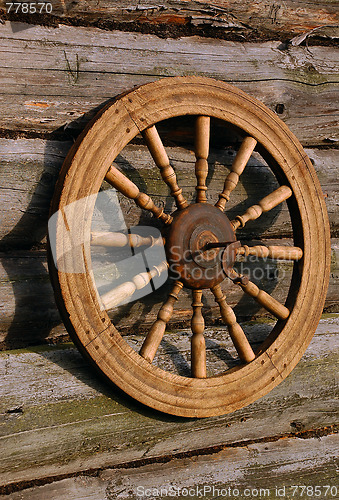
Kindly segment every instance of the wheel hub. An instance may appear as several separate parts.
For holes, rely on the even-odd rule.
[[[216,244],[220,242],[235,242],[236,238],[231,224],[227,216],[216,207],[205,203],[196,203],[174,214],[166,245],[166,249],[170,273],[174,279],[181,280],[186,287],[194,289],[210,288],[223,280],[225,276],[222,266],[220,256],[224,248],[208,248],[208,244]],[[228,263],[233,266],[234,261]]]

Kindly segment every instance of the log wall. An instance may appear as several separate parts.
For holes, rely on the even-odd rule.
[[[196,34],[228,39],[237,39],[241,41],[271,39],[285,40],[315,29],[311,36],[331,39],[337,35],[338,13],[336,0],[307,0],[288,0],[278,3],[273,0],[255,0],[251,1],[233,0],[216,0],[212,2],[205,0],[140,0],[132,2],[128,0],[72,0],[52,0],[53,8],[52,15],[30,15],[30,22],[38,24],[42,23],[54,26],[61,22],[66,24],[94,26],[109,30],[118,28],[127,31],[137,31],[161,35],[163,38],[176,37],[189,34]],[[1,0],[0,4],[3,8],[2,14],[3,18],[15,21],[23,20],[27,22],[27,18],[19,14],[5,12],[5,1]]]
[[[337,319],[322,319],[305,355],[289,377],[267,395],[249,406],[229,415],[202,419],[186,419],[160,414],[124,397],[113,387],[103,383],[94,373],[73,345],[33,347],[8,353],[0,353],[0,370],[2,381],[0,388],[0,412],[1,416],[0,495],[19,490],[14,499],[74,498],[92,498],[87,490],[82,495],[68,483],[65,493],[60,493],[55,482],[50,496],[41,485],[35,495],[26,488],[73,476],[82,471],[86,476],[93,475],[103,483],[104,468],[112,468],[115,473],[113,494],[106,499],[125,498],[126,489],[121,488],[118,469],[129,467],[130,480],[143,484],[138,473],[140,466],[148,463],[154,474],[145,480],[149,486],[155,485],[160,473],[157,467],[165,468],[170,459],[186,456],[211,455],[214,471],[220,467],[220,460],[215,453],[229,446],[235,451],[248,450],[261,443],[265,450],[253,451],[256,466],[254,472],[247,459],[247,474],[244,479],[245,484],[261,485],[268,477],[271,486],[277,486],[279,479],[285,485],[288,478],[296,484],[335,484],[335,471],[329,467],[329,457],[336,454],[335,444],[326,448],[319,438],[335,431],[337,421],[336,378],[337,346],[335,340],[337,332]],[[168,357],[183,368],[184,342],[173,335],[169,339],[170,345],[174,340],[178,348],[171,351],[164,345]],[[271,447],[274,442],[290,452],[289,460],[280,459],[281,473],[277,467]],[[251,334],[251,341],[261,339],[267,325],[259,325]],[[189,461],[184,468],[198,483],[196,464]],[[223,349],[232,353],[232,345],[227,335],[222,335]],[[226,484],[232,480],[229,467],[225,463]],[[317,443],[311,442],[307,450],[300,444],[310,442],[309,437],[317,437]],[[95,499],[106,498],[102,489],[96,489]],[[208,483],[218,482],[214,475],[206,473]],[[215,344],[208,338],[207,345],[209,355]],[[294,448],[290,441],[299,436],[300,442]],[[299,453],[303,458],[294,462]],[[186,335],[186,350],[190,344]],[[135,494],[127,497],[135,499]]]

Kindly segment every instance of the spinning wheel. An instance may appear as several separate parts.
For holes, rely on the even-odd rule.
[[[50,238],[54,260],[50,254],[50,271],[57,300],[65,324],[77,345],[102,373],[128,394],[144,404],[161,411],[180,416],[200,417],[224,414],[245,406],[270,391],[288,375],[302,356],[316,328],[323,308],[329,275],[329,226],[322,193],[312,165],[297,140],[284,124],[264,105],[228,84],[205,78],[187,77],[166,79],[142,86],[122,96],[99,113],[75,143],[64,163],[53,200]],[[160,237],[127,232],[91,232],[91,221],[96,198],[104,179],[123,196],[145,211],[151,212],[162,227]],[[145,336],[140,353],[130,347],[110,320],[107,311],[133,298],[167,273],[172,281],[170,294],[158,311],[157,318]],[[91,248],[97,245],[112,247],[147,248],[164,247],[164,257],[126,281],[99,295],[91,267]],[[171,165],[155,124],[167,119],[187,115],[195,116],[195,155],[196,197],[190,204]],[[153,362],[183,288],[192,289],[191,350],[191,376],[183,376],[158,368]],[[169,214],[112,163],[118,155],[140,132],[164,181],[168,186],[178,208]],[[214,376],[207,376],[202,297],[206,289],[211,290],[241,361],[238,365]],[[260,151],[275,175],[280,187],[251,206],[231,221],[226,214],[227,204],[255,148]],[[210,122],[215,119],[224,121],[242,136],[242,143],[217,198],[211,204],[206,197],[210,132]],[[233,268],[237,255],[252,255],[262,258],[285,259],[295,264],[286,304],[281,303]],[[255,353],[226,298],[221,285],[226,278],[277,319],[273,329]],[[244,245],[241,241],[241,229],[286,200],[291,219],[295,246]]]

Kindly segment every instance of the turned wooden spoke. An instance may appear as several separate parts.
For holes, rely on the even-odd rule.
[[[154,125],[141,132],[146,142],[148,148],[156,164],[160,170],[161,175],[166,184],[171,188],[171,194],[175,199],[176,204],[179,209],[187,208],[188,203],[182,194],[182,189],[178,187],[176,174],[173,168],[170,164],[169,159],[166,152],[160,137],[155,126]]]
[[[283,320],[288,318],[290,312],[285,306],[281,304],[275,299],[267,293],[256,286],[253,282],[250,281],[246,284],[239,284],[245,292],[252,297],[262,306],[276,317]]]
[[[181,282],[177,281],[174,285],[172,290],[167,300],[161,307],[157,315],[157,319],[151,328],[144,341],[140,351],[140,355],[144,358],[151,363],[152,362],[165,332],[166,326],[168,322],[172,316],[175,302],[178,300],[178,296],[183,286]]]
[[[231,192],[234,190],[238,183],[240,175],[242,174],[255,147],[258,142],[252,137],[246,137],[243,141],[234,160],[230,171],[225,180],[223,192],[219,194],[219,199],[215,205],[222,211],[224,211],[226,204],[229,200]]]
[[[284,185],[280,187],[264,198],[257,204],[250,207],[246,211],[242,216],[238,216],[232,222],[234,229],[238,229],[240,227],[244,227],[246,223],[251,220],[256,220],[264,212],[269,211],[287,199],[292,195],[292,191],[289,187]]]
[[[140,208],[151,211],[155,217],[160,219],[166,224],[170,224],[172,221],[172,217],[169,215],[164,213],[163,209],[156,206],[151,198],[147,194],[140,192],[138,187],[120,171],[116,167],[112,165],[109,169],[105,176],[105,180],[121,193],[127,197],[134,200],[135,202]]]
[[[211,288],[211,290],[215,297],[215,301],[219,303],[221,315],[224,322],[227,325],[230,336],[237,351],[241,360],[249,362],[255,359],[255,355],[248,341],[242,328],[237,322],[236,317],[232,308],[227,304],[226,299],[219,284],[218,284]]]
[[[206,348],[204,334],[203,336],[205,325],[201,310],[203,305],[202,300],[202,290],[193,290],[193,300],[192,304],[193,310],[193,314],[191,322],[192,335],[191,340],[191,368],[192,376],[196,378],[206,378]]]
[[[196,202],[207,202],[206,193],[207,189],[206,180],[208,173],[208,164],[207,160],[209,152],[210,128],[210,116],[198,116],[196,120],[195,131],[195,154],[196,158],[195,169],[195,173],[197,180],[196,192],[197,190]]]
[[[122,247],[129,246],[135,248],[142,246],[152,246],[161,245],[165,243],[165,239],[161,237],[156,238],[151,235],[146,237],[136,234],[128,234],[117,232],[91,232],[91,245],[96,246],[117,247]]]
[[[275,299],[252,282],[248,280],[247,276],[242,276],[237,273],[233,268],[228,274],[229,278],[234,282],[240,285],[244,291],[246,293],[253,298],[262,306],[276,317],[283,320],[288,318],[290,312],[288,308],[281,304]]]
[[[301,248],[297,247],[281,246],[264,246],[260,245],[251,247],[244,245],[237,249],[237,254],[246,256],[251,255],[256,256],[262,258],[283,259],[288,260],[299,260],[303,257],[303,252]]]
[[[116,287],[103,295],[101,298],[101,301],[105,309],[107,310],[117,306],[123,302],[131,297],[135,291],[144,288],[154,277],[159,276],[168,269],[168,264],[165,260],[158,265],[153,267],[150,271],[137,274],[132,280],[121,284]]]

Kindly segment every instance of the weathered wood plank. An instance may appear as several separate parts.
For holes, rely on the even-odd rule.
[[[72,143],[66,142],[45,141],[37,140],[12,140],[0,139],[0,190],[1,202],[0,209],[1,231],[1,249],[13,246],[19,247],[29,247],[41,241],[46,235],[49,207],[58,173]]]
[[[57,176],[65,156],[71,146],[71,142],[20,139],[16,140],[0,139],[0,194],[1,198],[0,213],[1,224],[0,233],[0,249],[18,248],[28,248],[43,241],[46,235],[49,206]],[[130,145],[118,157],[115,163],[140,187],[151,195],[157,205],[165,204],[166,210],[174,209],[173,202],[169,195],[167,186],[163,183],[146,147],[141,145]],[[259,155],[254,154],[242,176],[238,187],[232,194],[227,210],[231,219],[252,204],[258,201],[258,193],[265,195],[274,190],[277,186],[273,175]],[[338,200],[337,162],[339,154],[338,150],[307,149],[306,151],[314,164],[324,193],[333,236],[338,233],[338,221],[336,215]],[[180,185],[189,201],[194,200],[196,179],[194,173],[193,138],[190,134],[190,125],[183,129],[179,129],[177,135],[169,137],[172,144],[179,138],[185,137],[185,141],[192,144],[184,147],[167,147],[168,154],[177,173]],[[216,202],[236,152],[231,140],[220,131],[213,138],[219,146],[229,146],[223,150],[212,148],[209,159],[208,194],[209,201]],[[261,236],[269,238],[291,236],[289,217],[285,205],[272,211],[244,230],[243,237]],[[131,225],[137,225],[142,212],[126,200],[125,207],[128,212],[126,222]],[[147,224],[152,224],[151,220],[147,218]],[[164,138],[168,137],[164,128]]]
[[[10,22],[0,27],[1,46],[0,51],[3,66],[0,102],[5,103],[6,115],[0,117],[0,127],[7,130],[43,133],[66,127],[77,133],[93,113],[93,108],[102,105],[105,101],[130,88],[163,77],[178,75],[204,75],[231,82],[262,101],[272,109],[282,111],[280,116],[305,145],[327,144],[330,140],[337,140],[338,110],[332,103],[337,101],[337,76],[338,56],[334,49],[326,47],[313,47],[309,51],[304,47],[283,47],[280,42],[254,43],[238,43],[195,37],[162,40],[154,36],[133,33],[109,32],[92,28],[76,28],[63,26],[53,29],[36,26],[20,32],[20,37],[11,31]]]
[[[10,140],[0,139],[1,159],[1,177],[0,190],[3,203],[0,207],[2,232],[2,249],[18,249],[31,246],[45,240],[49,204],[58,172],[71,143],[36,140]],[[3,253],[1,272],[2,296],[0,329],[2,348],[47,341],[56,341],[66,335],[56,309],[47,271],[45,253],[30,252]],[[119,156],[117,163],[138,185],[150,193],[157,203],[161,203],[161,194],[165,200],[166,209],[171,209],[167,186],[162,182],[150,156],[142,146],[132,145]],[[258,193],[267,194],[276,187],[270,173],[259,156],[254,155],[242,177],[242,182],[232,194],[229,214],[231,218],[258,200]],[[333,232],[337,231],[336,209],[337,199],[336,157],[338,152],[334,150],[310,150],[307,152],[315,164],[325,195]],[[164,286],[155,297],[146,297],[139,305],[131,304],[124,306],[119,313],[112,314],[114,321],[122,331],[141,328],[153,322],[160,303],[165,300],[168,289]],[[260,286],[269,292],[273,292],[278,300],[284,301],[291,274],[291,267],[286,264],[270,261],[268,267],[260,265],[256,272],[253,263],[242,267],[242,272],[259,273],[255,275]],[[195,194],[194,157],[189,148],[169,147],[168,152],[186,196],[191,200]],[[208,178],[208,198],[215,203],[235,153],[233,146],[221,152],[212,149],[210,159],[211,174]],[[258,238],[258,230],[264,238],[288,235],[290,230],[286,209],[284,208],[262,218],[259,225],[255,223],[244,236]],[[337,242],[333,241],[332,277],[325,307],[329,311],[337,310],[338,294]],[[227,287],[228,298],[233,306],[238,303],[236,311],[241,317],[260,313],[254,301],[242,301],[240,291],[235,287]],[[172,321],[182,323],[189,320],[191,296],[185,291],[180,300]],[[141,213],[132,203],[125,207],[128,212],[126,222],[132,226],[138,224]],[[212,296],[207,294],[205,313],[209,321],[214,320],[218,311]],[[113,265],[109,255],[100,257],[101,274],[110,272]],[[111,229],[102,218],[97,221],[105,231]],[[151,219],[141,219],[140,224],[152,224]],[[242,197],[248,195],[248,203],[243,202]]]
[[[137,493],[145,492],[149,489],[173,491],[182,491],[182,498],[188,489],[198,495],[202,491],[206,499],[237,497],[241,498],[252,497],[262,497],[279,498],[284,492],[287,498],[293,498],[294,485],[321,486],[321,492],[326,492],[325,485],[333,486],[332,493],[336,493],[336,471],[339,443],[338,434],[308,439],[290,438],[273,442],[250,444],[244,447],[236,447],[223,450],[216,454],[172,460],[166,464],[155,464],[147,465],[132,471],[126,469],[103,471],[94,484],[100,485],[99,479],[106,482],[106,493],[108,500],[119,499],[133,500]],[[70,479],[69,484],[78,484]],[[87,483],[78,481],[80,486]],[[40,494],[41,499],[41,492],[36,489],[36,494]]]
[[[160,2],[156,0],[140,0],[134,4],[126,0],[117,0],[113,2],[106,0],[88,0],[84,2],[53,2],[53,13],[49,16],[29,15],[15,15],[13,12],[4,17],[13,20],[25,20],[39,24],[39,22],[48,22],[53,25],[59,21],[80,25],[95,25],[107,29],[126,28],[157,33],[162,36],[178,36],[191,33],[198,33],[203,35],[233,38],[237,36],[245,38],[280,37],[285,39],[317,27],[326,27],[319,31],[319,36],[324,35],[327,25],[337,25],[338,19],[335,0],[310,1],[306,2],[299,0],[288,0],[278,5],[273,0],[237,1],[213,0],[179,1],[167,0]],[[0,5],[5,7],[5,0],[1,0]]]
[[[0,269],[1,296],[0,311],[0,349],[19,347],[46,342],[58,342],[67,337],[67,333],[61,321],[56,305],[47,270],[46,254],[42,251],[2,254]],[[145,332],[155,320],[159,307],[166,300],[172,284],[169,282],[154,294],[145,297],[139,301],[134,301],[110,312],[111,318],[122,334]],[[238,270],[249,275],[263,289],[270,293],[278,300],[283,303],[286,297],[291,277],[291,265],[285,262],[272,261],[262,262],[238,263]],[[255,301],[244,295],[238,287],[225,280],[223,286],[228,301],[235,309],[235,313],[239,319],[265,315],[266,311],[260,308]],[[338,311],[338,293],[339,287],[338,258],[339,246],[337,240],[332,240],[332,267],[330,284],[324,309],[329,312]],[[184,289],[176,306],[169,328],[179,325],[188,325],[191,317],[191,293]],[[205,291],[204,296],[204,313],[206,324],[213,324],[221,315],[211,292]],[[112,264],[107,265],[106,276],[112,269]],[[105,270],[100,263],[101,276],[105,274]],[[290,244],[288,240],[279,240],[278,243]],[[278,242],[273,240],[266,240],[267,244]]]
[[[261,0],[247,1],[243,2],[240,0],[232,1],[231,6],[227,0],[216,0],[213,4],[213,6],[226,9],[237,17],[242,22],[250,25],[253,29],[257,29],[263,32],[267,31],[272,32],[280,33],[281,36],[286,36],[289,32],[296,33],[304,32],[317,26],[322,26],[330,24],[336,24],[338,20],[338,15],[335,0],[316,1],[290,0],[285,1],[281,4],[276,4],[273,0],[265,1]],[[197,0],[199,3],[208,4],[205,0]]]
[[[339,450],[339,441],[337,434],[303,439],[295,437],[281,439],[271,442],[262,442],[229,448],[210,454],[177,458],[167,461],[145,465],[135,468],[109,469],[99,472],[95,477],[83,476],[57,481],[41,486],[37,486],[10,494],[6,497],[10,500],[37,500],[66,498],[70,500],[86,499],[91,500],[120,500],[135,500],[135,498],[164,498],[179,497],[203,498],[207,500],[236,497],[241,498],[277,498],[281,497],[292,498],[303,491],[302,486],[308,486],[308,493],[316,491],[320,498],[332,497],[336,495],[336,460]],[[328,490],[330,495],[324,495]]]
[[[244,409],[227,416],[197,420],[189,420],[156,414],[158,425],[154,426],[155,413],[127,399],[112,388],[101,383],[75,349],[69,346],[62,350],[54,348],[2,353],[0,357],[1,371],[1,446],[0,469],[1,484],[65,474],[88,469],[108,467],[140,458],[149,458],[225,444],[255,440],[333,425],[337,420],[335,396],[336,391],[335,370],[337,348],[335,338],[338,326],[335,318],[322,320],[306,354],[288,378],[268,395]],[[171,334],[167,338],[171,345]],[[289,449],[282,444],[283,449]]]
[[[1,274],[0,329],[2,333],[0,342],[2,349],[7,347],[26,346],[28,339],[30,344],[36,344],[46,341],[52,342],[64,338],[67,333],[62,323],[56,306],[47,268],[46,256],[45,252],[30,252],[28,256],[9,256],[1,261]]]
[[[127,73],[127,69],[134,74],[157,76],[156,70],[158,61],[155,57],[166,57],[166,66],[162,65],[164,76],[171,76],[171,66],[183,60],[183,56],[191,56],[184,60],[187,65],[186,72],[190,70],[190,59],[198,57],[200,62],[206,63],[205,74],[212,62],[207,60],[219,57],[217,63],[229,63],[231,67],[223,69],[231,76],[237,67],[237,76],[244,76],[244,80],[251,82],[254,77],[282,77],[284,70],[290,71],[289,76],[301,83],[310,83],[310,78],[315,78],[313,83],[323,83],[329,81],[338,81],[337,68],[338,54],[333,48],[314,46],[308,51],[301,47],[290,47],[286,50],[278,40],[270,42],[256,43],[239,43],[213,40],[196,37],[187,37],[176,40],[162,39],[149,35],[116,31],[112,33],[94,28],[76,28],[62,25],[54,29],[38,26],[32,26],[27,30],[16,32],[11,29],[11,24],[6,22],[1,28],[0,33],[3,68],[62,71],[70,74],[66,59],[69,61],[72,71],[76,69],[74,63],[76,58],[70,56],[78,54],[79,72],[94,71],[105,73]],[[21,53],[26,46],[33,51],[27,59],[24,69],[15,56],[16,52]],[[130,55],[137,50],[135,60],[122,55]],[[316,72],[312,77],[310,70]],[[75,83],[82,82],[79,78]],[[241,59],[235,60],[236,55]],[[247,72],[251,67],[251,74]]]

